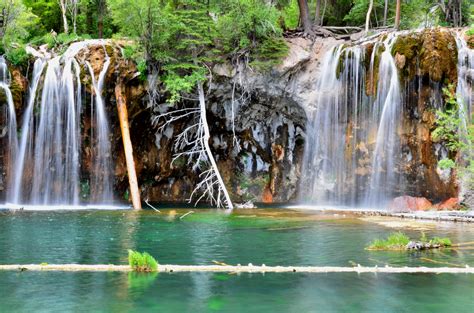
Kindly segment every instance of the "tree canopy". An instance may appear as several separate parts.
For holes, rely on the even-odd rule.
[[[128,37],[136,43],[125,49],[126,55],[136,60],[144,76],[153,71],[157,72],[170,93],[172,102],[178,100],[180,91],[190,91],[201,80],[205,78],[209,64],[219,61],[222,57],[251,66],[265,69],[276,63],[286,54],[287,48],[283,38],[285,32],[300,28],[307,33],[322,26],[354,26],[363,27],[366,22],[369,28],[390,27],[395,24],[397,1],[400,5],[400,29],[436,26],[469,26],[474,20],[474,5],[468,0],[281,0],[57,0],[0,0],[0,8],[5,8],[1,47],[12,63],[20,63],[26,58],[24,47],[26,43],[51,45],[60,42],[67,42],[81,38],[97,38]],[[372,10],[367,12],[372,1]]]

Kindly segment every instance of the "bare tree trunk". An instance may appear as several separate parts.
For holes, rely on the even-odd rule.
[[[77,33],[77,22],[78,4],[78,0],[73,0],[73,30],[76,35]]]
[[[218,182],[224,195],[225,202],[228,210],[233,210],[233,205],[223,180],[221,176],[211,150],[209,144],[210,135],[209,126],[207,122],[206,109],[205,99],[203,87],[201,81],[198,85],[198,92],[199,96],[200,110],[201,120],[203,125],[204,131],[204,139],[203,137],[204,146],[209,161],[215,173]]]
[[[365,27],[365,32],[367,33],[369,30],[370,18],[373,7],[373,0],[370,0],[369,7],[367,11]]]
[[[459,25],[457,26],[462,27],[462,2],[464,1],[460,0],[459,1]]]
[[[395,24],[395,29],[397,29],[398,30],[400,26],[400,22],[401,8],[401,0],[397,0],[396,3],[396,7]]]
[[[103,38],[103,20],[105,0],[99,0],[98,3],[98,36],[99,38]]]
[[[66,4],[65,1],[67,0],[59,0],[60,7],[61,9],[62,17],[63,21],[64,33],[68,34],[69,31],[68,26],[67,18],[66,13],[67,12],[66,8]]]
[[[388,0],[385,0],[384,6],[384,10],[383,25],[384,27],[387,26],[388,9]]]
[[[309,11],[308,4],[307,0],[298,0],[299,9],[300,15],[300,20],[304,30],[304,32],[309,34],[312,33],[311,24],[309,16]]]
[[[315,17],[314,24],[317,26],[321,26],[322,22],[321,17],[321,0],[317,0],[316,2],[316,6]]]
[[[133,207],[135,209],[142,209],[135,166],[133,155],[133,147],[131,142],[130,135],[128,119],[128,114],[126,104],[126,99],[124,90],[124,86],[122,82],[118,82],[115,88],[115,94],[119,118],[126,161],[128,176]]]

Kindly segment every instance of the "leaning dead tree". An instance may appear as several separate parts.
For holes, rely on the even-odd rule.
[[[175,154],[172,160],[172,163],[179,159],[185,159],[188,165],[194,171],[199,173],[199,181],[196,185],[189,198],[189,202],[195,202],[195,204],[204,199],[212,205],[222,208],[233,209],[233,205],[209,144],[210,132],[207,117],[205,94],[201,81],[197,86],[198,99],[187,99],[198,103],[195,107],[178,108],[168,112],[162,113],[154,117],[152,121],[154,125],[159,126],[157,130],[163,132],[169,126],[179,120],[187,119],[191,119],[190,125],[186,126],[182,132],[177,135],[174,145]]]

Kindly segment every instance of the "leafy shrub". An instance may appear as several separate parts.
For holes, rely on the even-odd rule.
[[[29,58],[28,54],[27,54],[24,46],[19,46],[19,47],[12,49],[8,50],[6,53],[6,59],[12,63],[14,65],[18,66],[23,65],[27,62]]]
[[[443,170],[451,169],[455,167],[456,165],[454,161],[448,158],[443,158],[445,159],[441,159],[438,163],[439,168]]]
[[[469,36],[470,36],[474,35],[474,25],[471,25],[471,28],[465,33]]]
[[[154,258],[149,254],[146,252],[141,253],[136,251],[130,250],[128,250],[128,258],[129,264],[132,269],[137,272],[156,272],[158,268],[158,263],[155,258]]]

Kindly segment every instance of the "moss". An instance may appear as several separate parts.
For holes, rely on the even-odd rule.
[[[449,32],[435,29],[435,30],[426,31],[422,33],[423,44],[420,53],[420,69],[422,74],[427,75],[433,80],[439,82],[444,81],[450,83],[457,82],[457,60],[458,58],[455,37]]]
[[[412,35],[403,36],[399,36],[396,41],[393,45],[391,53],[394,55],[397,53],[404,55],[407,59],[407,60],[411,60],[418,55],[418,51],[420,46],[420,39],[417,34],[410,34]]]
[[[399,36],[393,46],[391,51],[392,55],[401,55],[405,57],[405,61],[403,65],[400,69],[401,77],[406,80],[412,80],[415,75],[427,76],[432,80],[438,82],[455,83],[457,80],[457,52],[455,39],[450,32],[439,29],[426,30],[420,33]]]
[[[474,33],[472,34],[467,36],[467,39],[466,37],[467,44],[470,49],[474,49]]]

